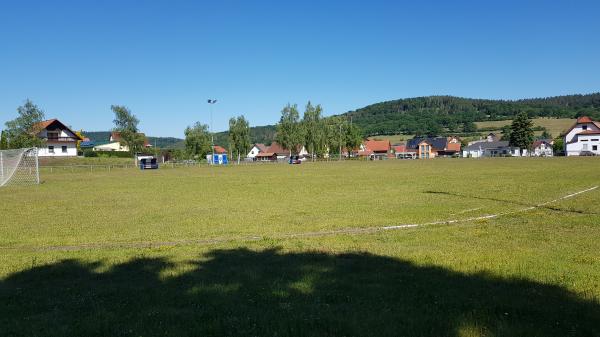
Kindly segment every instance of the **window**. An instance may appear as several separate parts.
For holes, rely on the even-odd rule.
[[[59,135],[59,133],[57,132],[52,132],[48,131],[47,134],[48,141],[49,140],[57,140]]]
[[[591,139],[591,141],[595,141],[596,142],[600,140],[598,139]]]
[[[598,150],[598,146],[597,145],[593,145],[592,148],[593,151],[597,151]]]
[[[587,130],[587,125],[583,125],[582,128],[582,130]]]
[[[62,149],[62,153],[67,153],[67,146],[62,146],[61,149]]]
[[[583,144],[582,148],[584,150],[582,151],[587,151],[588,149],[588,144]]]
[[[54,153],[54,146],[48,146],[48,152],[50,153]]]

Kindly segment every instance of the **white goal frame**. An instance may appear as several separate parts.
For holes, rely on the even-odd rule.
[[[16,185],[35,185],[40,183],[39,169],[38,148],[21,148],[23,149],[0,150],[0,187]]]

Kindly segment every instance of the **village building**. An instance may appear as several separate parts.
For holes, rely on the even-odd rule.
[[[84,140],[79,135],[57,119],[45,120],[34,125],[33,132],[36,136],[44,141],[45,145],[39,149],[38,154],[41,157],[72,157],[77,156],[77,142]]]
[[[95,151],[112,151],[125,152],[129,151],[128,146],[120,142],[122,141],[121,133],[116,131],[112,131],[109,137],[108,143],[100,145],[94,146],[93,149]],[[144,148],[148,148],[153,146],[149,142],[144,133],[140,133],[138,134],[144,138],[144,145],[143,143]]]
[[[460,155],[461,146],[461,142],[459,138],[454,136],[450,136],[448,137],[415,137],[407,142],[405,152],[416,154],[416,158],[423,159],[429,159],[437,157],[451,157]]]
[[[567,132],[564,137],[565,155],[568,156],[591,155],[600,155],[600,123],[593,120],[585,115],[584,117],[579,117],[576,122]]]
[[[391,144],[389,140],[365,140],[360,146],[360,148],[357,154],[361,157],[367,157],[373,160],[378,160],[385,159],[389,157],[395,157],[391,152]]]
[[[259,153],[263,153],[267,152],[267,147],[265,144],[259,143],[254,143],[250,151],[247,155],[246,157],[254,160]]]

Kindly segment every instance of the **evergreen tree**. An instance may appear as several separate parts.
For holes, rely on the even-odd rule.
[[[533,122],[530,120],[525,112],[519,112],[516,116],[512,123],[510,136],[509,145],[520,148],[521,154],[525,149],[529,150],[534,139]]]
[[[239,164],[242,153],[245,155],[249,152],[251,146],[249,122],[245,118],[243,115],[235,118],[232,117],[229,121],[229,142],[231,150],[232,155],[237,151],[237,160]]]
[[[303,142],[304,138],[303,127],[299,121],[299,113],[296,104],[292,105],[288,104],[282,109],[280,121],[277,126],[277,133],[275,139],[284,149],[288,150],[291,156]]]
[[[212,151],[211,146],[211,139],[210,134],[208,130],[208,125],[197,122],[193,126],[189,126],[184,130],[185,138],[185,147],[186,153],[189,157],[196,158],[203,158]]]
[[[7,138],[7,148],[14,148],[37,147],[41,146],[43,142],[42,138],[37,137],[37,133],[42,130],[36,130],[34,126],[44,120],[44,112],[35,105],[31,100],[27,99],[23,106],[19,106],[17,109],[18,116],[16,119],[6,122],[6,131],[5,138]]]

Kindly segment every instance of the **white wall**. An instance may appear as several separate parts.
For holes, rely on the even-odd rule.
[[[260,150],[258,147],[254,146],[250,151],[247,156],[249,158],[254,158],[259,154]]]
[[[77,156],[77,150],[75,142],[46,142],[48,143],[41,147],[40,146],[38,154],[41,157],[68,157]],[[50,153],[49,146],[54,146],[54,153]],[[62,149],[63,145],[67,147],[67,151],[63,153]]]
[[[589,151],[594,153],[600,156],[600,134],[598,135],[577,135],[574,143],[566,144],[566,156],[577,156],[583,151]],[[596,150],[593,150],[594,146],[596,146]]]

